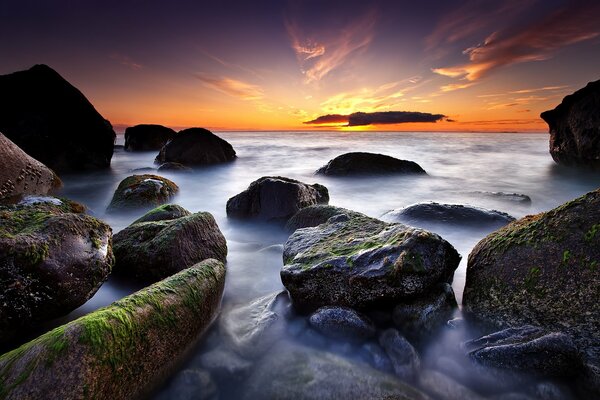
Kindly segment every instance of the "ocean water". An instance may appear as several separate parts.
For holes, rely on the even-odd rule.
[[[288,235],[279,227],[267,224],[245,223],[227,220],[225,209],[227,199],[242,191],[253,181],[263,176],[285,176],[309,183],[321,183],[329,189],[330,204],[358,211],[373,217],[380,217],[388,211],[419,202],[430,201],[471,205],[503,211],[517,218],[547,210],[600,186],[600,174],[556,166],[548,153],[548,134],[379,132],[221,132],[217,134],[232,144],[239,158],[233,163],[199,169],[189,173],[165,172],[160,174],[180,185],[180,194],[172,201],[191,211],[208,211],[214,215],[228,243],[227,277],[221,319],[237,308],[257,298],[283,289],[279,275],[282,264],[282,246]],[[156,152],[129,153],[117,147],[109,171],[65,176],[62,195],[85,204],[93,214],[109,223],[115,233],[130,224],[140,213],[121,215],[106,214],[105,210],[119,181],[134,173],[153,173],[149,171],[133,171],[140,168],[157,168],[153,163]],[[427,171],[427,175],[353,178],[333,178],[314,175],[314,171],[336,156],[349,151],[375,152],[417,162]],[[443,225],[429,227],[454,245],[463,258],[454,278],[453,287],[460,305],[465,280],[466,262],[469,251],[491,230]],[[110,278],[92,299],[66,317],[51,323],[48,327],[76,318],[139,289],[136,285]],[[361,362],[358,350],[345,348],[312,336],[295,336],[287,329],[302,323],[302,318],[288,310],[289,318],[284,319],[285,328],[277,339],[293,342],[298,341],[321,350],[336,352],[356,362]],[[450,333],[441,333],[439,339],[422,350],[424,366],[445,357],[452,359],[458,344],[474,332],[457,330]],[[215,328],[189,358],[189,363],[181,368],[195,366],[201,354],[223,345]],[[232,386],[216,379],[221,399],[239,398],[244,386],[239,382]],[[520,203],[502,197],[486,195],[488,191],[530,195],[531,203]],[[485,385],[475,380],[469,383],[474,390],[485,391]],[[168,399],[169,383],[159,394]]]

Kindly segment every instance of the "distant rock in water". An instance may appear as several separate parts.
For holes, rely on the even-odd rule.
[[[115,192],[107,210],[113,212],[137,209],[148,209],[165,203],[171,200],[179,190],[178,186],[173,182],[165,178],[155,175],[143,174],[145,175],[133,175],[121,181]]]
[[[235,218],[254,218],[262,220],[275,220],[284,221],[292,216],[302,208],[318,204],[326,204],[330,200],[327,188],[319,184],[310,185],[296,180],[284,177],[263,177],[253,182],[245,191],[229,199],[226,207],[228,216]]]
[[[124,136],[125,136],[125,143],[124,147],[126,151],[143,151],[160,150],[167,142],[173,138],[176,133],[173,129],[161,125],[151,124],[141,124],[126,128]]]
[[[197,166],[217,164],[235,160],[236,153],[232,146],[226,141],[220,138],[208,130],[203,128],[189,128],[176,133],[172,140],[163,146],[155,161],[156,163],[161,164],[169,162],[173,162],[189,166]]]
[[[572,337],[580,348],[595,354],[600,360],[600,315],[597,302],[600,291],[600,190],[596,190],[547,212],[520,219],[489,235],[477,244],[469,256],[463,300],[464,310],[471,316],[490,325],[500,328],[530,324],[567,333]]]
[[[397,222],[401,222],[418,226],[423,223],[434,224],[445,223],[449,224],[475,226],[473,227],[492,226],[498,228],[505,225],[510,222],[515,220],[515,218],[506,213],[494,210],[490,210],[478,207],[455,204],[442,204],[434,202],[416,204],[403,208],[391,211],[383,215],[382,219],[386,221]]]
[[[514,203],[527,204],[531,203],[531,199],[528,195],[516,193],[498,192],[478,191],[470,192],[476,195],[495,199]]]
[[[56,190],[62,186],[62,182],[54,172],[38,161],[28,155],[16,145],[6,137],[0,133],[0,201],[9,201],[27,195],[45,195]]]
[[[548,123],[550,135],[550,153],[555,162],[566,165],[581,165],[593,167],[600,167],[600,80],[588,83],[585,87],[564,98],[562,102],[555,109],[543,112],[540,117]]]
[[[402,160],[389,156],[380,154],[361,152],[354,152],[341,155],[328,162],[329,163],[315,172],[321,174],[332,176],[378,175],[391,174],[423,174],[427,173],[416,163],[411,161]]]
[[[36,65],[28,70],[0,76],[0,131],[31,156],[57,172],[72,171],[87,169],[108,168],[113,154],[113,147],[116,135],[110,123],[100,115],[82,93],[70,84],[51,68],[45,65]]]
[[[114,262],[111,245],[112,231],[108,225],[90,216],[82,214],[83,206],[68,201],[50,197],[30,197],[19,204],[0,208],[0,342],[9,339],[21,330],[67,314],[87,301],[98,289],[108,276]]]

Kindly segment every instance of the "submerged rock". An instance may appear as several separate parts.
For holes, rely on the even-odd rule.
[[[247,400],[269,399],[294,400],[321,399],[325,400],[350,399],[380,399],[387,398],[399,399],[424,400],[429,398],[416,389],[402,382],[390,375],[382,373],[363,364],[350,362],[345,359],[327,352],[322,352],[303,346],[281,344],[273,349],[259,364],[247,381],[243,391],[242,399]]]
[[[54,198],[26,198],[21,204],[0,208],[0,341],[4,341],[23,329],[66,314],[83,304],[95,293],[110,273],[114,261],[111,246],[112,231],[108,225],[90,216],[82,214],[83,208],[80,204]]]
[[[484,398],[470,389],[457,382],[443,374],[437,371],[431,370],[424,370],[419,373],[419,384],[425,391],[433,396],[446,400],[483,400]]]
[[[155,160],[156,163],[161,164],[169,162],[173,162],[189,166],[196,166],[209,165],[233,161],[236,157],[236,153],[232,146],[226,141],[217,136],[208,130],[201,128],[190,128],[177,132],[170,141],[163,146]]]
[[[343,208],[330,205],[319,205],[321,204],[307,207],[301,209],[288,220],[285,226],[286,231],[293,232],[298,229],[317,226],[321,224],[326,223],[328,219],[336,215],[344,214],[351,216],[360,215],[359,213]]]
[[[396,376],[405,381],[410,381],[414,379],[420,367],[420,359],[418,354],[414,347],[395,329],[390,328],[382,332],[379,337],[379,343],[390,359]]]
[[[155,175],[146,174],[142,175],[133,175],[122,180],[118,186],[108,207],[107,211],[121,211],[144,208],[151,208],[165,203],[171,200],[179,190],[178,186],[173,182],[165,178]]]
[[[132,277],[143,282],[157,281],[191,266],[205,259],[212,258],[224,262],[227,254],[227,248],[226,241],[212,215],[207,212],[201,212],[168,220],[151,220],[134,223],[113,236],[113,247],[116,260],[114,272],[120,274]],[[143,219],[163,211],[158,209],[146,214]]]
[[[362,353],[369,363],[372,366],[376,369],[388,373],[393,373],[394,371],[392,363],[390,359],[380,345],[376,343],[372,342],[368,342],[363,345],[361,349]]]
[[[600,355],[600,313],[592,311],[597,309],[597,295],[600,291],[600,190],[596,190],[550,211],[518,220],[491,234],[477,244],[469,256],[463,301],[464,309],[473,317],[490,325],[501,328],[530,324],[568,333],[581,349]]]
[[[29,195],[45,195],[54,191],[62,186],[62,182],[54,172],[38,161],[28,155],[16,145],[6,137],[0,133],[0,201],[5,201],[20,198],[18,197]]]
[[[187,210],[179,205],[171,204],[166,204],[157,207],[151,210],[136,220],[132,224],[144,222],[159,221],[171,220],[176,219],[187,216],[192,215],[192,213]]]
[[[174,162],[166,162],[168,163],[164,163],[158,167],[157,171],[181,171],[185,172],[192,171],[192,168],[186,166],[182,164]]]
[[[548,123],[550,135],[550,153],[555,162],[567,165],[582,165],[594,167],[600,167],[600,80],[588,84],[583,88],[564,98],[561,103],[555,109],[543,112],[540,117]]]
[[[287,220],[302,208],[318,204],[325,204],[329,201],[328,188],[318,184],[309,185],[299,181],[283,177],[262,177],[254,182],[244,191],[229,199],[226,207],[228,216],[236,218],[254,218],[262,220]]]
[[[116,135],[110,123],[100,115],[82,93],[47,65],[36,65],[28,70],[0,76],[0,131],[29,155],[57,172],[70,171],[78,171],[84,169],[109,168],[113,153],[113,147]]]
[[[210,371],[215,377],[217,379],[224,382],[238,382],[244,380],[248,376],[251,371],[253,364],[240,356],[232,350],[219,347],[203,354],[199,358],[200,365]]]
[[[284,245],[284,266],[281,271],[282,282],[289,292],[295,307],[302,312],[310,312],[322,306],[345,306],[359,310],[376,309],[383,305],[394,305],[405,300],[421,296],[430,292],[440,283],[451,281],[460,259],[455,249],[438,235],[426,231],[397,224],[391,224],[359,214],[352,217],[342,214],[330,218],[327,223],[315,227],[299,229],[292,234]]]
[[[163,391],[157,398],[159,400],[209,400],[218,398],[218,389],[209,372],[202,369],[185,369],[177,374],[172,380],[167,390]]]
[[[332,176],[374,175],[389,174],[425,174],[425,172],[417,163],[410,161],[397,159],[390,156],[380,154],[361,152],[353,152],[338,156],[328,162],[329,163],[315,172],[321,174]]]
[[[527,204],[531,203],[532,199],[528,195],[516,193],[499,192],[479,191],[474,192],[474,194],[491,198],[505,201],[514,203]]]
[[[150,124],[141,124],[131,127],[127,127],[124,134],[125,138],[125,143],[124,147],[126,151],[141,151],[160,150],[167,142],[173,138],[176,133],[173,129],[160,125]]]
[[[143,397],[149,394],[162,377],[179,363],[181,357],[212,322],[218,311],[224,286],[225,268],[221,262],[214,260],[206,260],[180,273],[124,298],[107,307],[98,310],[49,332],[15,350],[0,356],[1,385],[6,399],[34,398],[38,399],[47,398],[50,392],[52,397],[66,400],[86,398],[127,399]]]
[[[366,317],[347,307],[322,307],[310,316],[309,321],[312,327],[324,335],[331,338],[360,342],[375,336],[376,330],[374,324]]]

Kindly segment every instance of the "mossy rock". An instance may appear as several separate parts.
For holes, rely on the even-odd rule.
[[[219,310],[225,279],[225,267],[220,261],[207,260],[99,310],[59,327],[12,351],[0,356],[0,399],[47,399],[49,395],[57,399],[121,399],[140,398],[148,395],[180,361],[181,356],[187,352],[212,322]]]
[[[112,253],[112,229],[101,221],[82,213],[83,207],[77,203],[54,198],[26,198],[21,204],[0,208],[0,341],[6,340],[23,329],[66,314],[84,303],[95,293],[110,273],[114,260]]]
[[[433,290],[438,283],[451,282],[461,257],[450,244],[439,236],[433,233],[399,224],[391,224],[357,213],[351,215],[341,214],[330,218],[327,222],[316,227],[299,229],[292,234],[284,246],[284,266],[281,271],[282,282],[289,292],[296,308],[302,312],[310,312],[321,306],[345,306],[361,310],[395,305],[403,300],[421,296]]]
[[[168,202],[172,199],[179,190],[178,186],[173,182],[163,177],[149,174],[142,175],[133,175],[128,177],[121,181],[117,188],[109,205],[107,211],[111,212],[122,211],[137,209],[149,209]]]
[[[171,204],[166,204],[157,207],[151,210],[133,222],[132,224],[140,223],[142,222],[159,221],[172,220],[193,214],[187,210],[179,205]]]
[[[328,219],[336,215],[345,214],[349,216],[360,214],[344,208],[328,205],[315,205],[301,209],[288,220],[285,226],[286,231],[293,232],[298,229],[317,226],[321,224],[326,223]]]
[[[600,190],[596,190],[550,211],[518,220],[489,235],[476,245],[469,257],[463,303],[465,310],[478,319],[499,328],[529,324],[570,333],[579,345],[600,357],[600,314],[597,303],[600,292]]]
[[[174,219],[142,222],[136,222],[114,235],[113,243],[116,260],[114,273],[129,276],[143,282],[152,282],[165,278],[205,259],[212,258],[225,262],[227,254],[227,248],[226,241],[212,215],[206,212],[201,212]],[[156,209],[148,214],[157,213],[162,211]]]

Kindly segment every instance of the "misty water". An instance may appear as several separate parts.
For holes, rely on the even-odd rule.
[[[283,290],[279,274],[282,264],[282,246],[288,235],[281,227],[274,225],[232,221],[227,218],[225,208],[227,199],[246,189],[249,183],[263,176],[285,176],[309,183],[321,183],[329,189],[330,204],[358,211],[373,217],[380,217],[388,211],[419,202],[431,201],[472,205],[506,212],[517,218],[549,209],[600,186],[600,175],[556,166],[548,153],[548,135],[542,134],[471,133],[327,132],[220,132],[219,136],[233,144],[239,158],[234,163],[198,169],[190,173],[164,172],[160,174],[174,181],[181,189],[174,202],[193,212],[208,211],[214,215],[228,243],[227,273],[221,320],[231,312],[257,298]],[[153,163],[156,152],[129,153],[117,146],[110,170],[64,177],[64,189],[61,195],[85,204],[92,214],[106,221],[117,233],[142,214],[108,215],[105,210],[119,181],[133,173],[152,173],[152,171],[133,171],[140,168],[157,168]],[[427,175],[356,178],[332,178],[314,175],[315,170],[337,155],[352,151],[363,151],[381,153],[417,162],[427,171]],[[357,363],[365,363],[360,348],[324,339],[306,327],[305,317],[295,315],[284,296],[280,296],[276,306],[284,317],[278,322],[284,325],[273,340],[297,342],[325,351],[336,353]],[[450,370],[464,362],[457,356],[459,343],[476,334],[469,330],[444,328],[436,339],[420,347],[424,368],[433,368]],[[427,227],[449,241],[463,257],[454,277],[453,287],[460,305],[465,279],[466,263],[469,252],[490,230],[439,224]],[[70,320],[110,303],[141,287],[111,277],[90,301],[55,324]],[[218,328],[220,321],[216,322],[181,368],[196,368],[201,354],[222,346]],[[244,388],[244,381],[226,382],[215,377],[221,399],[240,398]],[[483,395],[490,395],[498,391],[485,377],[455,377]],[[487,194],[487,192],[521,193],[530,196],[532,202],[526,203]],[[158,395],[168,399],[169,382]]]

